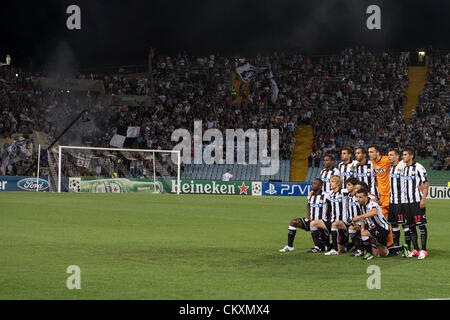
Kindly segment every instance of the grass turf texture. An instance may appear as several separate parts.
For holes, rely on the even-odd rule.
[[[22,192],[13,193],[2,192],[0,198],[0,299],[277,299],[418,299],[450,297],[450,278],[448,236],[450,217],[447,200],[427,200],[428,233],[428,258],[421,261],[415,258],[405,259],[400,256],[382,258],[366,261],[348,255],[330,256],[305,253],[312,245],[310,234],[298,229],[293,253],[278,252],[286,244],[289,220],[305,216],[306,197],[265,197],[186,195],[100,194],[62,194]],[[78,265],[81,269],[81,290],[67,290],[66,285],[67,275],[66,270],[69,265]],[[381,290],[368,290],[365,284],[369,276],[366,272],[369,265],[378,265],[381,270]]]

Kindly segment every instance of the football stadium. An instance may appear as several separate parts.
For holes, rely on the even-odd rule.
[[[450,299],[449,237],[450,223],[450,129],[449,44],[438,21],[419,29],[392,21],[399,7],[380,1],[343,1],[346,23],[329,12],[339,7],[336,1],[321,10],[306,1],[301,8],[313,12],[306,22],[283,24],[297,6],[284,3],[272,11],[272,2],[220,5],[198,1],[191,9],[182,4],[112,4],[77,1],[73,5],[51,0],[45,8],[34,5],[39,16],[23,22],[40,42],[10,25],[0,52],[0,300],[407,300]],[[228,18],[245,34],[231,36],[223,30]],[[439,16],[436,6],[423,14],[424,22]],[[321,37],[317,32],[329,18],[337,31],[325,28]],[[402,35],[405,27],[417,31],[415,40]],[[298,30],[282,37],[275,27]],[[22,12],[18,3],[8,5],[9,12]],[[181,25],[164,28],[170,16]],[[300,43],[286,45],[297,31]],[[143,10],[152,10],[150,21],[146,20]],[[248,13],[231,14],[239,8]]]

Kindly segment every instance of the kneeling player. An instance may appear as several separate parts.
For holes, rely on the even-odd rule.
[[[353,217],[357,216],[361,214],[361,210],[356,198],[356,192],[360,181],[354,177],[350,177],[346,182],[347,189],[349,193],[348,196],[348,217],[349,223],[353,218]],[[351,241],[350,248],[355,249],[351,256],[361,256],[362,254],[361,246],[360,241],[360,229],[358,224],[354,223],[349,226],[348,230]]]
[[[366,253],[363,258],[365,260],[371,260],[375,256],[386,256],[390,254],[395,254],[405,249],[401,246],[387,248],[387,239],[389,232],[389,225],[385,218],[379,205],[375,202],[369,200],[367,189],[359,189],[356,193],[357,201],[360,206],[362,214],[354,217],[353,222],[361,221],[361,237]]]
[[[301,218],[293,219],[290,223],[288,235],[288,244],[279,252],[287,252],[294,251],[294,246],[293,246],[297,228],[303,229],[306,231],[311,231],[315,247],[309,251],[313,253],[323,251],[325,250],[325,246],[327,242],[328,236],[327,230],[319,231],[316,226],[309,225],[313,222],[327,215],[327,207],[325,199],[325,193],[322,192],[322,185],[323,183],[321,179],[315,179],[311,185],[312,192],[308,197],[307,214],[307,218]]]

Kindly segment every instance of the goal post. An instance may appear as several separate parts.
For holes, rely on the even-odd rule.
[[[128,184],[133,184],[137,185],[147,183],[145,187],[141,186],[133,187],[133,190],[144,189],[149,192],[149,185],[153,185],[153,193],[158,193],[164,191],[162,187],[161,181],[170,181],[171,184],[177,186],[175,194],[180,194],[181,184],[181,159],[180,150],[135,149],[119,148],[87,147],[77,146],[60,146],[58,147],[57,164],[57,192],[69,191],[69,182],[75,180],[97,180],[104,183],[104,187],[100,188],[105,192],[133,192]],[[116,186],[123,186],[125,182],[129,187],[123,188],[110,188],[110,184]],[[97,190],[89,192],[102,192]]]

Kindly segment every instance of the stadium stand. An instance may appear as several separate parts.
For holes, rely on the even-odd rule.
[[[411,118],[408,123],[403,116],[385,118],[384,127],[394,130],[384,130],[382,125],[380,132],[373,132],[371,139],[365,140],[359,135],[360,141],[348,140],[340,135],[330,136],[329,141],[333,142],[332,146],[322,150],[333,154],[340,160],[339,151],[344,145],[355,146],[361,145],[366,146],[371,143],[377,143],[385,148],[396,147],[400,149],[405,146],[412,145],[417,149],[417,161],[423,164],[429,171],[431,183],[446,183],[450,180],[449,169],[449,119],[450,106],[448,85],[446,81],[448,77],[448,54],[430,57],[428,68],[427,79],[423,91],[418,94],[418,103],[415,108],[411,108]],[[321,161],[318,167],[310,166],[308,170],[307,181],[311,181],[318,176],[323,165]],[[441,170],[431,170],[431,159],[441,166]],[[371,123],[377,120],[378,114],[368,115],[367,122]],[[342,142],[338,145],[334,142],[338,140]],[[313,150],[313,155],[318,150]],[[323,152],[320,158],[323,159]]]
[[[425,87],[418,97],[419,104],[411,114],[411,120],[407,122],[402,114],[408,86],[408,58],[400,53],[373,53],[362,47],[345,49],[337,55],[308,57],[297,54],[276,53],[270,56],[259,55],[252,58],[238,58],[213,55],[206,57],[192,57],[182,53],[173,57],[159,56],[154,60],[153,73],[155,93],[154,101],[144,98],[150,96],[152,84],[145,73],[128,74],[124,72],[80,74],[79,79],[102,80],[106,96],[100,93],[42,88],[39,81],[42,73],[29,74],[20,70],[0,68],[0,142],[1,174],[20,175],[35,163],[37,132],[44,134],[46,141],[52,141],[83,107],[89,106],[90,123],[81,123],[61,139],[61,144],[76,145],[107,146],[119,126],[141,126],[141,137],[133,147],[142,148],[172,149],[176,143],[171,141],[171,134],[175,128],[186,128],[192,132],[194,120],[203,120],[203,129],[217,128],[223,132],[228,128],[280,129],[280,170],[275,176],[261,177],[258,165],[233,165],[234,179],[253,180],[313,180],[320,171],[324,153],[329,152],[337,155],[342,147],[377,143],[387,148],[394,146],[415,145],[420,154],[437,158],[443,165],[443,170],[448,169],[449,140],[448,119],[450,97],[448,89],[448,54],[430,55]],[[231,94],[231,72],[244,61],[256,65],[270,65],[279,88],[278,100],[274,104],[270,100],[270,90],[266,79],[257,79],[251,83],[247,103],[239,106]],[[227,167],[185,164],[181,177],[193,179],[219,179]],[[23,137],[28,149],[33,151],[31,157],[4,166],[8,147],[18,137]],[[293,154],[296,144],[295,127],[312,125],[313,135],[310,149],[302,147],[299,154]],[[72,164],[72,174],[89,175],[94,174]],[[302,158],[304,171],[298,179],[297,155]],[[130,161],[124,160],[121,171],[125,174],[130,174]],[[136,171],[142,171],[144,164],[138,162]],[[306,172],[306,160],[310,168]]]

